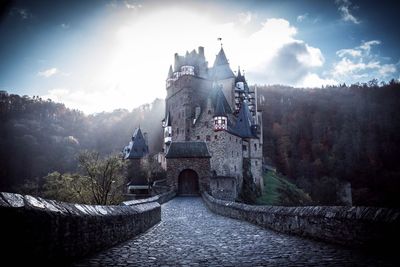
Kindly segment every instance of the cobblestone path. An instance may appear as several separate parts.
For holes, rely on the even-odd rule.
[[[79,262],[74,266],[391,266],[384,258],[380,259],[362,252],[288,235],[281,234],[255,226],[249,223],[228,218],[217,215],[208,210],[201,198],[179,197],[162,205],[162,221],[147,232],[124,243]]]

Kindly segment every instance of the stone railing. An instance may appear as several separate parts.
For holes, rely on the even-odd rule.
[[[202,197],[209,209],[218,214],[233,218],[247,221],[254,224],[280,232],[287,233],[343,245],[352,246],[388,246],[388,242],[393,241],[397,242],[400,235],[400,210],[396,209],[377,208],[369,207],[350,207],[326,206],[292,207],[270,206],[255,206],[238,203],[216,199],[204,192]]]
[[[156,202],[160,204],[162,204],[170,200],[176,196],[176,193],[173,191],[169,191],[149,198],[140,199],[136,200],[131,200],[123,202],[119,205],[128,206],[133,206],[141,204]]]
[[[48,263],[57,260],[57,265],[64,264],[92,253],[111,246],[144,232],[161,220],[161,206],[156,202],[147,203],[130,206],[103,206],[66,203],[34,197],[28,195],[24,196],[10,193],[0,193],[0,212],[1,222],[0,233],[2,244],[2,261],[5,258],[10,259],[13,264],[23,262]]]

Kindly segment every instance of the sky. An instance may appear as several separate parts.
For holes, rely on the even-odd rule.
[[[314,0],[294,1],[285,0],[275,1],[150,1],[116,0],[56,1],[51,0],[19,1],[0,0],[0,89],[10,93],[40,97],[63,103],[68,107],[82,110],[87,114],[123,108],[130,110],[142,104],[151,102],[156,98],[164,98],[166,94],[165,83],[169,65],[173,63],[174,53],[183,54],[204,45],[207,60],[211,67],[221,46],[219,38],[233,70],[244,70],[249,84],[281,84],[299,87],[317,87],[341,83],[367,82],[375,78],[381,81],[400,78],[399,18],[397,1]]]

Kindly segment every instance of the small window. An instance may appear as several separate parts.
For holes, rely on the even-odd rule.
[[[239,152],[237,152],[237,156],[239,156]]]
[[[234,167],[234,171],[236,172],[237,171],[236,164]]]
[[[218,138],[217,134],[216,136],[215,134],[215,140],[219,139]]]
[[[254,148],[256,152],[257,149],[257,144],[254,144]]]
[[[255,165],[258,166],[258,161],[255,161]]]
[[[177,135],[179,135],[179,128],[177,128]]]
[[[208,122],[204,122],[204,125],[207,129],[209,127],[209,123]]]
[[[232,153],[232,158],[234,156],[234,152],[232,151],[231,155]]]
[[[238,143],[238,139],[236,137],[236,143]]]
[[[247,146],[246,145],[242,145],[243,151],[247,151]]]
[[[206,141],[211,141],[211,139],[210,135],[206,135]]]
[[[191,130],[187,129],[187,133],[191,132],[189,131]]]
[[[199,140],[200,140],[200,136],[197,136],[196,139]]]
[[[230,135],[230,140],[231,142],[232,138]]]
[[[208,110],[208,114],[210,115],[211,114],[211,110]]]

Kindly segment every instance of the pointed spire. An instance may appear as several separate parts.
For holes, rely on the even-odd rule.
[[[168,75],[167,79],[168,78],[172,78],[173,76],[173,72],[172,65],[170,65]]]
[[[244,75],[241,74],[240,65],[238,68],[238,75],[237,75],[235,80],[236,84],[237,82],[241,82],[245,83],[245,79]]]
[[[214,67],[217,66],[221,65],[225,65],[229,64],[229,63],[226,56],[224,51],[221,45],[221,48],[219,52],[216,57],[215,61],[214,62]]]
[[[216,105],[215,112],[214,116],[220,116],[227,117],[227,113],[224,106],[224,97],[223,92],[219,89],[217,93]]]
[[[252,116],[251,115],[247,104],[244,100],[238,114],[236,123],[233,129],[235,133],[242,137],[243,138],[253,138],[255,137],[251,128],[253,124]]]

